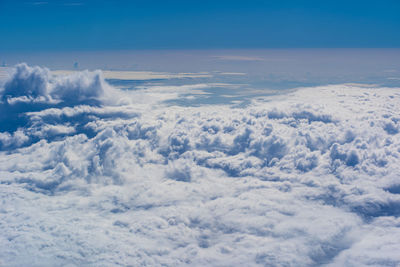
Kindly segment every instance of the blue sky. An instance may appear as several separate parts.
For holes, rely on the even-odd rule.
[[[43,51],[146,49],[203,49],[226,48],[295,48],[322,47],[326,48],[337,47],[400,47],[400,1],[342,1],[206,1],[85,1],[79,0],[57,1],[18,1],[0,0],[0,51]]]

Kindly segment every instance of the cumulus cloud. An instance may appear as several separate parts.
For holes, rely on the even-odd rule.
[[[17,110],[18,116],[2,117],[3,121],[13,125],[0,132],[0,192],[3,205],[0,209],[0,222],[3,232],[0,236],[0,257],[5,265],[31,265],[192,265],[311,266],[324,264],[333,266],[380,265],[394,266],[400,264],[397,251],[400,235],[400,189],[399,176],[400,152],[398,100],[400,96],[397,88],[369,88],[352,85],[337,85],[300,89],[279,97],[259,98],[246,107],[233,107],[226,105],[210,105],[194,107],[170,106],[162,102],[169,97],[155,95],[172,94],[173,88],[123,92],[111,87],[103,80],[100,72],[85,72],[63,77],[54,77],[45,69],[20,65],[3,89],[1,108],[9,113]],[[112,102],[105,96],[110,92],[128,101],[122,103],[115,97]],[[18,102],[25,107],[14,109],[17,104],[9,101],[16,98],[28,100]],[[159,100],[141,103],[136,101],[151,98]]]
[[[47,116],[53,122],[44,121],[40,118],[36,117],[30,117],[30,113],[36,113],[66,110],[90,110],[107,105],[116,105],[120,99],[119,92],[107,84],[104,80],[100,71],[91,72],[85,71],[62,76],[63,75],[54,75],[47,69],[36,66],[31,67],[23,63],[16,66],[14,71],[10,78],[5,82],[3,90],[0,91],[0,125],[0,130],[3,132],[0,144],[0,148],[14,148],[23,145],[28,145],[38,140],[35,136],[47,139],[55,135],[65,134],[74,132],[71,123],[78,127],[84,122],[88,122],[86,117],[92,112],[81,112],[81,116],[78,115],[73,118],[55,121]],[[16,131],[23,134],[26,139],[9,143],[10,137],[6,136],[14,136]],[[65,124],[61,126],[55,124]],[[43,135],[46,131],[48,135]],[[103,109],[103,115],[106,116]]]
[[[49,105],[53,105],[61,103],[62,106],[71,106],[81,104],[99,104],[107,99],[104,97],[106,93],[110,94],[113,89],[105,82],[100,71],[90,72],[86,71],[74,73],[67,75],[52,75],[48,69],[36,66],[31,67],[23,63],[16,66],[12,77],[5,83],[1,98],[3,102],[12,105],[21,102],[41,102]]]
[[[5,84],[2,96],[2,100],[7,102],[11,99],[17,98],[28,100],[33,100],[37,99],[43,101],[48,100],[49,96],[48,92],[50,84],[49,83],[49,70],[38,67],[30,67],[25,64],[20,64],[15,67],[15,72],[12,78]]]

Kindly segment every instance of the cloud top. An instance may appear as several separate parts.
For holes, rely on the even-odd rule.
[[[91,72],[87,71],[72,73],[65,75],[54,75],[46,68],[42,68],[37,66],[31,67],[23,63],[16,66],[13,74],[6,82],[3,90],[1,94],[1,98],[2,102],[11,105],[19,103],[40,103],[50,105],[60,104],[57,106],[70,106],[86,104],[93,105],[99,105],[108,98],[106,96],[112,95],[113,88],[105,82],[101,71],[97,71]]]
[[[49,78],[50,74],[48,69],[37,67],[30,67],[23,63],[16,66],[15,71],[12,77],[5,84],[2,96],[2,101],[7,101],[18,98],[22,99],[31,100],[40,100],[44,101],[49,99],[50,95],[49,94],[50,87]]]
[[[114,89],[104,81],[100,72],[83,72],[63,77],[51,75],[47,69],[19,65],[3,90],[1,107],[6,114],[17,114],[2,118],[2,125],[9,123],[8,129],[0,131],[0,195],[4,205],[0,209],[0,222],[4,230],[0,237],[0,257],[6,265],[165,265],[250,265],[254,266],[377,265],[399,265],[400,261],[397,251],[400,235],[400,185],[399,181],[400,145],[399,92],[397,88],[372,88],[353,85],[335,85],[300,89],[281,96],[254,99],[250,106],[206,105],[195,107],[170,106],[163,104],[164,94],[197,89],[203,85],[187,87],[158,87],[129,92]],[[122,104],[108,98],[112,94],[130,100]]]

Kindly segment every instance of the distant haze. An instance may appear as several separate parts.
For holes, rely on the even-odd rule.
[[[304,85],[312,85],[350,82],[359,83],[375,83],[386,86],[400,86],[400,49],[289,49],[239,50],[224,50],[141,50],[62,52],[27,52],[9,53],[0,56],[0,60],[10,66],[23,62],[33,65],[45,66],[57,70],[87,69],[92,70],[96,69],[109,70],[169,72],[175,73],[202,72],[201,76],[208,76],[217,73],[224,72],[240,74],[233,77],[244,82],[251,82],[255,86],[260,87],[280,84],[280,87],[294,87]]]

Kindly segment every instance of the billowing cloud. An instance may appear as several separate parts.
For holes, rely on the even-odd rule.
[[[397,248],[399,244],[400,184],[400,138],[399,92],[397,88],[371,88],[352,85],[336,85],[301,89],[284,95],[254,100],[250,106],[238,108],[225,105],[206,105],[195,107],[169,106],[163,100],[179,96],[180,90],[197,90],[204,85],[181,87],[157,87],[128,92],[117,90],[104,81],[100,72],[86,72],[54,77],[45,69],[20,65],[3,89],[1,108],[13,118],[12,124],[6,115],[1,121],[10,125],[0,133],[0,191],[2,203],[0,210],[0,257],[5,265],[30,265],[219,265],[304,266],[328,264],[333,266],[384,265],[394,266],[400,264]],[[24,107],[14,110],[17,102]]]
[[[4,104],[14,105],[21,102],[26,103],[33,103],[37,102],[49,105],[54,104],[62,103],[63,106],[70,106],[80,104],[93,104],[106,100],[105,94],[110,93],[113,89],[106,84],[100,71],[90,72],[87,71],[74,73],[64,76],[58,76],[52,75],[48,69],[37,67],[30,67],[25,64],[20,64],[16,66],[14,74],[5,84],[1,99]]]

